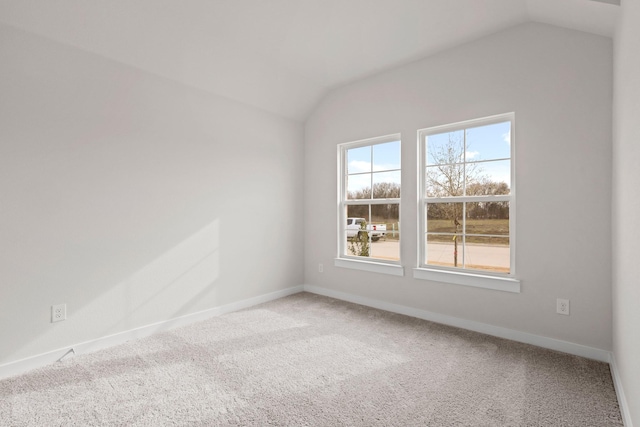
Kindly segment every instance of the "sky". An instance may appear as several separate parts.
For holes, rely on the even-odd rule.
[[[364,188],[371,187],[371,183],[382,182],[389,182],[400,183],[400,140],[386,143],[356,148],[347,150],[348,180],[348,191],[354,191]],[[494,160],[489,162],[478,163],[482,174],[497,182],[505,182],[510,185],[510,161],[495,161],[497,159],[511,158],[510,121],[499,123],[466,129],[466,158],[467,162]],[[434,164],[429,159],[429,152],[448,142],[450,132],[446,132],[427,136],[425,155],[428,159],[427,164]],[[462,140],[464,130],[450,133]]]
[[[510,157],[510,122],[504,122],[496,124],[466,129],[467,136],[466,141],[467,145],[466,149],[467,157],[467,161],[477,160],[480,158],[486,160]]]
[[[348,179],[348,192],[355,191],[365,188],[371,188],[372,180],[374,185],[378,182],[390,182],[400,184],[400,141],[393,141],[387,143],[379,144],[351,149],[347,150],[347,161],[349,178]],[[351,175],[351,174],[365,173],[361,175]]]
[[[465,156],[467,162],[481,161],[510,158],[511,152],[510,121],[495,124],[476,127],[466,129],[466,145]],[[480,168],[483,175],[487,175],[492,180],[498,182],[505,182],[510,185],[510,161],[494,161],[480,163],[478,168]],[[426,136],[426,148],[427,164],[435,164],[430,155],[432,151],[437,149],[448,142],[450,133],[455,138],[464,139],[464,131],[448,132]]]

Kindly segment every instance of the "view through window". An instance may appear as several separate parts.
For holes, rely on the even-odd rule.
[[[400,258],[400,181],[401,177],[400,158],[400,135],[394,135],[340,145],[341,190],[339,220],[341,225],[340,230],[340,257],[361,257],[386,262],[398,262]]]
[[[421,218],[423,237],[420,249],[421,266],[458,270],[479,270],[484,272],[513,274],[513,181],[512,164],[513,142],[513,115],[509,114],[457,124],[427,129],[419,131],[421,150]]]

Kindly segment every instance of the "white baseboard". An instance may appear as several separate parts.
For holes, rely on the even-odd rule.
[[[501,327],[432,312],[359,296],[312,285],[304,285],[305,291],[338,299],[383,310],[444,324],[524,343],[609,363],[611,351],[594,348],[573,343]]]
[[[629,408],[626,398],[617,366],[614,353],[612,353],[609,363],[615,389],[617,396],[620,409],[624,424],[625,427],[633,427],[633,425]]]
[[[123,343],[133,339],[143,338],[159,332],[165,331],[224,314],[244,309],[303,291],[304,287],[300,285],[224,305],[163,321],[126,331],[69,346],[2,365],[0,365],[0,379],[20,374],[36,368],[42,367],[72,356],[91,352]]]

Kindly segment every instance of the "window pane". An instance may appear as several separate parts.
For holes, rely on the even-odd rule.
[[[471,203],[467,203],[466,210],[466,228],[465,233],[470,234],[509,235],[509,202],[475,202]]]
[[[399,203],[390,203],[388,204],[371,205],[371,209],[372,217],[372,221],[376,222],[397,221],[399,218]]]
[[[347,214],[347,218],[362,218],[369,223],[369,205],[350,205],[346,207]]]
[[[400,251],[399,242],[400,238],[399,217],[399,203],[392,204],[347,206],[346,211],[347,216],[345,232],[345,255],[366,257],[396,261],[400,259]],[[371,213],[371,222],[369,218],[369,209]]]
[[[426,236],[426,264],[451,267],[463,267],[463,261],[464,245],[462,244],[463,238],[459,235],[450,235],[428,234]]]
[[[378,144],[373,146],[373,171],[383,171],[400,169],[400,141],[388,142],[390,143]]]
[[[371,224],[371,229],[369,233],[371,238],[371,257],[384,260],[398,261],[400,258],[400,249],[399,204],[386,204],[382,205],[371,205],[373,222]]]
[[[400,171],[395,171],[391,172],[378,172],[373,174],[373,198],[400,198]]]
[[[477,163],[471,163],[467,164],[467,182],[466,195],[506,195],[510,194],[510,160],[503,161],[493,161]]]
[[[346,211],[347,217],[345,227],[344,240],[345,255],[354,256],[369,256],[370,246],[369,238],[365,228],[369,221],[369,205],[346,206]]]
[[[469,236],[465,238],[465,268],[481,270],[502,273],[510,273],[510,250],[508,237],[495,237],[479,236],[477,237]],[[481,242],[474,243],[475,238]]]
[[[455,164],[451,165],[445,165],[426,167],[425,180],[427,197],[444,197],[459,196],[463,195],[464,185],[464,164]]]
[[[488,178],[485,173],[484,167],[484,163],[478,163],[474,162],[465,164],[464,179],[465,190],[467,195],[469,195],[469,190],[474,191],[474,188],[483,188],[484,183],[488,181]],[[460,178],[461,182],[464,178]]]
[[[347,199],[367,199],[372,197],[371,192],[371,174],[365,173],[366,174],[349,175],[347,178]]]
[[[510,121],[466,129],[466,157],[467,161],[499,159],[510,158]]]
[[[464,144],[464,130],[457,131],[425,136],[426,165],[446,164],[457,163],[463,162]]]
[[[427,203],[427,219],[426,228],[428,232],[443,233],[462,233],[462,227],[463,203]]]
[[[365,172],[371,172],[371,146],[362,147],[350,149],[347,150],[347,173],[350,174]]]

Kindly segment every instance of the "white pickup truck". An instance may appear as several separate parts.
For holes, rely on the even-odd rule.
[[[362,230],[360,225],[365,222],[365,218],[360,218],[349,217],[347,220],[347,238],[353,238],[359,234]],[[372,241],[377,241],[386,235],[386,224],[367,224],[367,230],[370,237]]]

